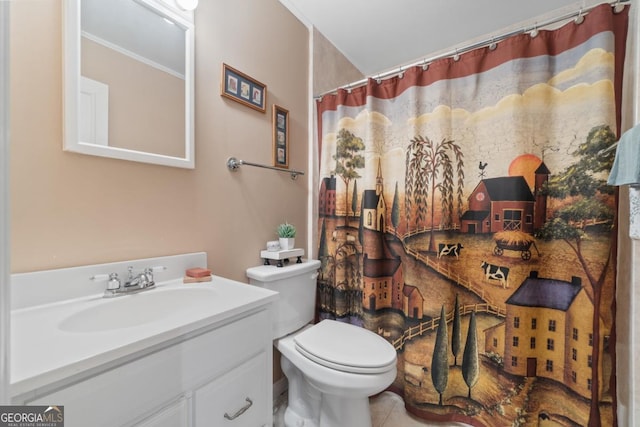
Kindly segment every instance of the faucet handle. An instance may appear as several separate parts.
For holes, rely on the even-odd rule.
[[[107,290],[112,290],[119,289],[121,285],[121,283],[117,273],[113,273],[109,274],[109,279],[107,285]]]
[[[154,273],[166,270],[166,266],[153,266],[155,267],[151,267],[145,268],[144,273],[145,276],[148,281],[147,286],[151,286],[155,284],[154,277]]]
[[[107,280],[107,289],[110,290],[118,289],[121,283],[117,273],[112,273],[108,274],[98,274],[90,277],[90,280],[97,281],[103,281]]]
[[[113,279],[115,275],[116,280],[118,278],[118,274],[116,273],[111,273],[109,274],[97,274],[90,277],[89,279],[93,281],[105,281]]]

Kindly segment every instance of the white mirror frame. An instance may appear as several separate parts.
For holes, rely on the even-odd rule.
[[[63,87],[64,101],[64,151],[67,151],[91,155],[147,163],[193,169],[195,165],[194,152],[194,24],[172,11],[159,1],[149,0],[136,0],[162,15],[176,22],[185,29],[185,157],[176,157],[115,147],[103,146],[79,141],[79,130],[80,122],[79,117],[81,70],[80,65],[81,43],[80,0],[64,0],[63,42],[64,50]]]

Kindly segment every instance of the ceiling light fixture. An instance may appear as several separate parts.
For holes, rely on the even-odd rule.
[[[192,11],[196,9],[198,5],[198,0],[175,0],[177,5],[182,9],[186,11]]]

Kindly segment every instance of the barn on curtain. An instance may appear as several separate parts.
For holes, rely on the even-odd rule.
[[[615,150],[605,150],[617,141],[619,131],[622,70],[629,7],[618,13],[604,3],[584,17],[553,30],[542,30],[510,37],[494,45],[407,69],[400,75],[322,97],[317,103],[320,180],[318,208],[318,252],[322,265],[318,283],[319,317],[359,324],[386,338],[398,351],[398,375],[390,389],[403,396],[408,411],[427,420],[460,421],[476,426],[561,425],[615,425],[615,224],[617,200],[614,188],[606,185]]]

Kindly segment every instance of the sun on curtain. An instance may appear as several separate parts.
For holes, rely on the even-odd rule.
[[[461,421],[477,426],[546,425],[615,425],[614,347],[615,237],[616,199],[614,189],[605,184],[615,151],[606,149],[616,141],[619,129],[620,86],[628,10],[615,14],[609,5],[601,5],[588,14],[582,23],[571,22],[556,30],[516,36],[500,42],[495,49],[487,47],[405,71],[403,75],[379,82],[371,79],[366,86],[324,97],[318,103],[320,162],[319,216],[319,256],[322,266],[318,284],[320,316],[359,324],[387,338],[398,351],[398,375],[391,389],[404,396],[406,408],[417,416],[435,420]]]

